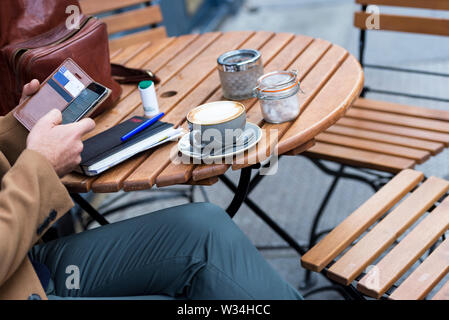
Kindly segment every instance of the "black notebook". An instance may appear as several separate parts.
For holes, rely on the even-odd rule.
[[[91,176],[96,175],[124,161],[141,152],[152,148],[163,143],[177,138],[183,133],[181,129],[174,129],[173,125],[165,122],[159,121],[134,136],[125,142],[120,141],[122,137],[149,119],[142,117],[134,117],[126,121],[84,141],[84,148],[81,155],[82,159],[80,166],[80,172],[86,175]]]

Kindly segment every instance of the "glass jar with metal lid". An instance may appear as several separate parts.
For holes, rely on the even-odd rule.
[[[257,85],[254,89],[254,95],[259,99],[264,119],[268,122],[273,123],[280,123],[294,120],[299,115],[300,109],[299,100],[297,95],[300,90],[300,83],[297,77],[297,70],[291,71],[277,71],[266,74],[260,77],[257,82]]]
[[[249,49],[242,49],[228,52],[225,53],[218,58],[218,67],[222,88],[223,96],[228,99],[233,100],[244,100],[252,97],[252,92],[257,83],[257,79],[263,74],[263,66],[260,51]]]

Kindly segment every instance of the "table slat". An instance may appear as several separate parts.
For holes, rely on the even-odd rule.
[[[308,150],[313,147],[316,143],[315,139],[313,139],[302,145],[286,153],[285,155],[292,156],[296,156]]]
[[[442,203],[427,216],[397,245],[374,267],[361,279],[357,286],[359,291],[371,297],[379,298],[417,261],[438,239],[449,228],[449,198],[446,198]]]
[[[131,68],[142,68],[146,64],[152,59],[162,52],[165,48],[169,46],[173,43],[177,41],[177,38],[173,37],[165,38],[158,40],[152,42],[151,46],[148,47],[141,51],[136,53],[127,63],[126,65]]]
[[[389,210],[421,181],[424,177],[422,173],[412,170],[404,170],[396,176],[356,210],[302,257],[301,262],[302,266],[313,271],[319,272],[333,260],[375,222]]]
[[[151,41],[145,41],[147,42],[137,44],[121,49],[117,55],[116,53],[113,57],[111,54],[111,62],[113,63],[122,64],[124,65],[137,54],[146,49],[152,44]]]
[[[449,182],[445,180],[434,177],[430,177],[416,190],[412,193],[404,200],[391,212],[376,225],[332,266],[328,272],[328,277],[344,285],[348,285],[359,275],[377,258],[402,234],[414,223],[439,199],[449,190]]]

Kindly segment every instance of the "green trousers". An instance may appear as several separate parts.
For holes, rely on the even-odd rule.
[[[280,277],[266,261],[243,233],[223,210],[215,205],[204,203],[194,203],[163,210],[98,228],[33,247],[30,253],[31,258],[49,269],[51,277],[47,292],[50,299],[102,299],[278,299],[302,299],[301,295]]]

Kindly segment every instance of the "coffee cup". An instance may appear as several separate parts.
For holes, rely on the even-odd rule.
[[[232,101],[217,101],[199,106],[190,111],[187,116],[187,120],[190,131],[190,142],[193,147],[202,149],[208,147],[218,148],[231,145],[237,141],[244,131],[246,124],[246,111],[244,105],[238,102]]]

